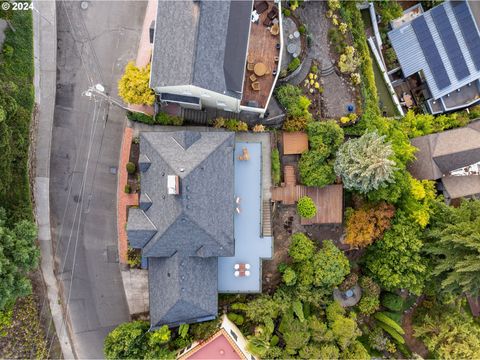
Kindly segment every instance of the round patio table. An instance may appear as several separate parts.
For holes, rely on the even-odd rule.
[[[254,67],[254,71],[255,75],[260,76],[266,75],[265,74],[267,70],[267,66],[263,63],[256,63]]]
[[[287,45],[287,52],[291,54],[295,53],[297,49],[297,47],[295,43],[291,43]]]

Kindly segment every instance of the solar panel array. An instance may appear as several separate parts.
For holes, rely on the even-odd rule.
[[[448,87],[451,83],[441,58],[427,24],[423,16],[422,17],[418,17],[412,21],[412,26],[426,60],[431,71],[438,89],[442,89]]]
[[[466,1],[452,1],[452,8],[466,43],[472,59],[474,61],[476,69],[480,72],[480,37],[469,9]]]
[[[444,6],[437,6],[431,10],[431,15],[440,37],[456,76],[459,81],[470,75],[467,65],[456,37],[446,12]]]

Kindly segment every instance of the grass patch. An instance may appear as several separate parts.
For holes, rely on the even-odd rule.
[[[34,96],[33,77],[34,73],[33,56],[33,40],[32,17],[31,11],[10,11],[0,11],[0,17],[8,20],[15,31],[9,28],[5,32],[5,40],[0,57],[0,106],[3,110],[5,117],[5,127],[0,130],[0,146],[3,150],[0,162],[1,175],[3,179],[0,190],[0,202],[7,211],[9,219],[12,223],[22,219],[33,220],[32,208],[28,170],[29,140],[29,132],[34,102]]]

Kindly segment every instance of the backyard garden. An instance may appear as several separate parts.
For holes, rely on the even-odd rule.
[[[309,94],[320,92],[319,75],[313,66],[299,84],[283,84],[274,93],[288,116],[282,127],[285,132],[305,132],[308,139],[308,150],[296,156],[299,183],[319,189],[333,184],[343,184],[345,201],[343,223],[338,225],[302,225],[300,219],[315,216],[318,211],[311,199],[302,196],[297,205],[278,205],[274,210],[273,230],[275,242],[274,259],[264,262],[264,293],[257,295],[220,295],[218,313],[226,313],[248,339],[248,351],[261,358],[275,359],[296,358],[308,359],[395,358],[480,358],[480,322],[471,315],[463,294],[480,297],[480,270],[477,264],[479,255],[480,200],[464,200],[459,207],[448,206],[437,192],[434,182],[413,179],[406,167],[414,159],[416,150],[410,143],[411,138],[463,126],[480,115],[479,109],[438,116],[408,112],[401,120],[382,116],[372,60],[366,38],[362,15],[355,2],[330,0],[324,6],[333,25],[332,43],[339,42],[337,67],[359,94],[353,111],[336,117],[323,117]],[[194,339],[207,339],[220,324],[216,321],[148,332],[148,322],[137,322],[121,325],[106,338],[105,351],[107,358],[167,358]],[[273,132],[272,179],[275,186],[284,182],[282,169],[289,159],[281,152],[279,132]],[[243,124],[222,119],[215,126],[237,131],[249,130]],[[296,6],[290,11],[301,11],[303,5],[295,1]]]

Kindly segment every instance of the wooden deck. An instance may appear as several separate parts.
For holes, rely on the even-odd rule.
[[[321,188],[315,187],[310,187],[297,184],[295,172],[293,166],[285,166],[284,171],[284,178],[285,182],[279,187],[272,188],[272,201],[279,201],[286,205],[294,205],[302,196],[309,196],[314,202],[317,208],[317,213],[315,217],[310,219],[301,218],[301,225],[324,224],[341,224],[343,221],[343,186],[338,184],[334,185],[329,185]]]
[[[273,36],[263,23],[266,18],[269,11],[275,6],[273,1],[269,1],[269,8],[260,15],[258,23],[251,23],[248,53],[253,57],[255,63],[261,62],[265,64],[270,73],[257,78],[260,85],[260,91],[253,90],[251,86],[252,82],[249,78],[254,72],[246,70],[245,76],[242,101],[240,103],[247,106],[249,101],[256,101],[261,108],[265,107],[271,90],[274,84],[275,77],[272,73],[278,64],[274,61],[275,56],[279,56],[279,50],[276,49],[276,44],[280,42],[280,35]]]
[[[302,154],[303,152],[308,151],[309,146],[308,141],[308,135],[304,132],[284,132],[282,137],[283,143],[283,155],[291,155]]]

